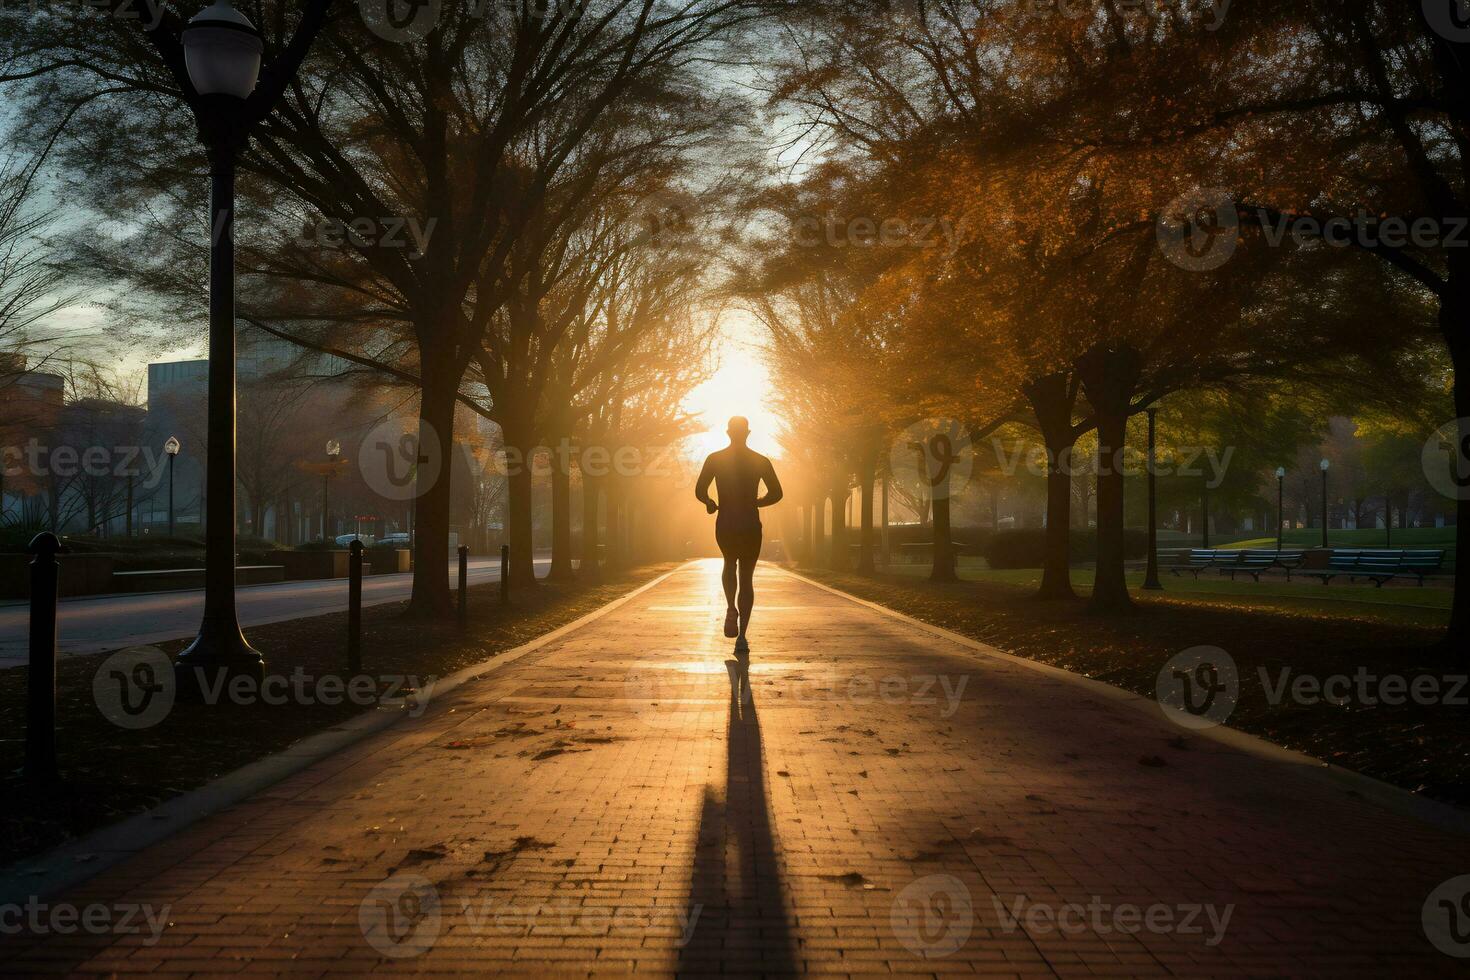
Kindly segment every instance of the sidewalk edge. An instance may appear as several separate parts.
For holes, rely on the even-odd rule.
[[[1263,738],[1224,725],[1213,728],[1189,731],[1185,734],[1204,737],[1231,748],[1276,764],[1297,767],[1314,780],[1356,795],[1380,807],[1453,832],[1470,834],[1470,810],[1419,796],[1391,784],[1278,745]],[[815,587],[992,658],[1014,664],[1085,688],[1094,696],[1106,698],[1146,714],[1156,721],[1166,721],[1154,700],[1119,687],[1048,664],[1007,653],[965,635],[923,621],[873,601],[864,599],[787,568],[775,569]]]
[[[0,905],[46,899],[94,877],[214,813],[249,798],[349,746],[385,730],[409,716],[403,710],[381,709],[355,716],[341,725],[307,736],[279,752],[257,759],[211,782],[166,801],[159,806],[104,827],[54,849],[0,869]],[[689,566],[687,561],[581,617],[521,645],[436,681],[432,695],[436,699],[550,644],[608,614]]]

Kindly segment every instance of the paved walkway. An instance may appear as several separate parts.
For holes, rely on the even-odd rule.
[[[714,566],[688,567],[599,620],[433,703],[428,711],[331,758],[81,886],[63,900],[82,908],[97,902],[115,917],[131,902],[167,922],[156,942],[143,915],[137,932],[0,939],[0,972],[145,971],[150,973],[464,971],[538,976],[603,972],[1063,975],[1310,975],[1446,973],[1461,965],[1432,948],[1420,922],[1426,898],[1443,880],[1470,870],[1468,842],[1291,766],[1193,735],[1083,686],[939,637],[776,571],[762,573],[748,697],[734,698]]]

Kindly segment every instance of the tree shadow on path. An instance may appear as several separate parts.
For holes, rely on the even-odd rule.
[[[705,787],[691,880],[689,906],[698,916],[692,938],[680,949],[678,975],[699,975],[728,972],[792,975],[798,972],[791,925],[787,915],[767,795],[759,720],[748,680],[748,662],[726,661],[732,685],[727,730],[727,777],[723,802],[715,788]]]

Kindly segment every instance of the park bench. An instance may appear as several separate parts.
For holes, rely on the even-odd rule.
[[[1275,567],[1284,569],[1289,580],[1293,571],[1303,565],[1304,551],[1281,551],[1261,549],[1233,550],[1205,549],[1192,549],[1176,556],[1176,562],[1169,569],[1175,575],[1188,571],[1198,579],[1200,573],[1212,567],[1233,580],[1238,573],[1250,574],[1259,583],[1261,574]]]
[[[1192,549],[1177,554],[1175,562],[1169,567],[1171,574],[1178,575],[1188,571],[1197,579],[1202,571],[1215,566],[1220,560],[1233,561],[1237,552],[1227,552],[1210,549]]]
[[[1260,575],[1276,565],[1279,553],[1273,550],[1247,550],[1235,552],[1218,551],[1216,566],[1222,575],[1228,575],[1233,582],[1238,573],[1250,574],[1256,582],[1260,582]],[[1237,555],[1233,561],[1225,560],[1218,556]]]
[[[1422,588],[1426,576],[1439,573],[1442,569],[1446,554],[1444,550],[1432,549],[1421,549],[1403,551],[1402,571],[1406,574],[1416,576],[1417,584]]]
[[[1326,569],[1304,570],[1303,574],[1320,578],[1325,586],[1334,578],[1347,575],[1351,583],[1362,577],[1374,582],[1375,586],[1381,588],[1385,583],[1401,576],[1413,576],[1422,588],[1425,576],[1439,571],[1444,562],[1444,552],[1440,550],[1338,549],[1334,549]]]
[[[1305,559],[1305,550],[1282,550],[1275,552],[1275,566],[1285,570],[1287,580],[1290,581],[1293,571],[1300,569]]]

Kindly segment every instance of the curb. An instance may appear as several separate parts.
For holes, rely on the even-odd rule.
[[[390,727],[410,716],[400,708],[382,708],[356,716],[341,725],[306,737],[282,751],[251,762],[218,779],[140,813],[46,852],[0,869],[0,906],[46,899],[102,873],[210,815],[242,801],[336,753]],[[492,658],[438,680],[431,689],[434,700],[518,660],[612,612],[692,564],[685,562],[584,616]]]
[[[1419,796],[1397,786],[1280,746],[1265,739],[1225,725],[1188,732],[1268,762],[1300,770],[1307,777],[1401,815],[1405,815],[1449,832],[1470,834],[1470,810]],[[1154,721],[1167,722],[1155,700],[1071,671],[1007,653],[963,635],[917,619],[880,604],[853,595],[786,568],[776,568],[778,572],[993,659],[1016,665],[1085,688],[1090,695],[1111,701],[1147,715]]]

